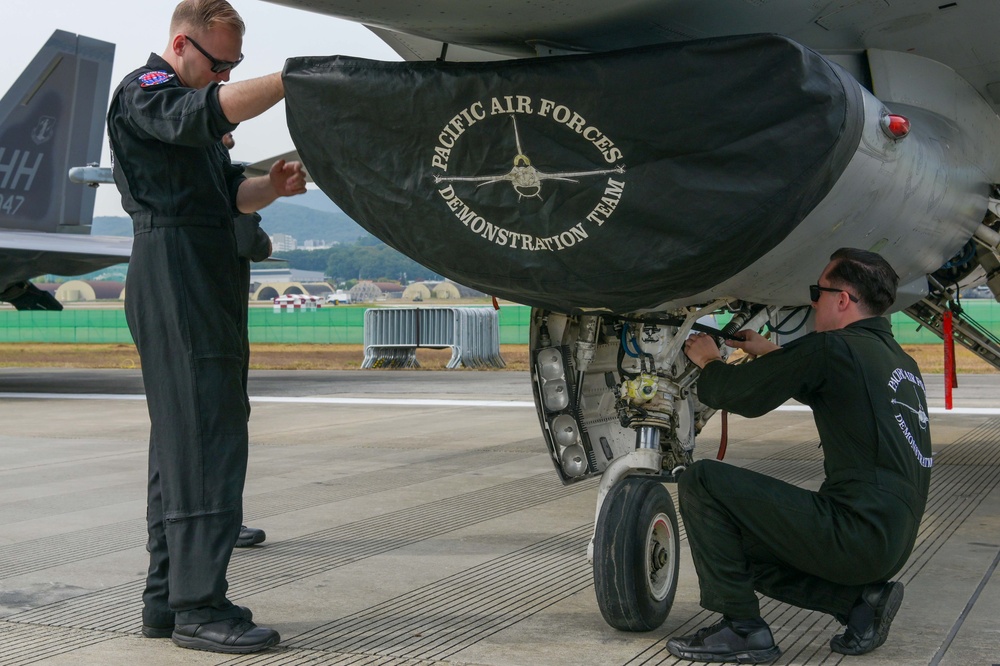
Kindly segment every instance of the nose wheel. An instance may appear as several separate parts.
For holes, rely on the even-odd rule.
[[[650,631],[662,625],[672,605],[676,591],[679,563],[679,542],[677,518],[672,498],[662,484],[655,478],[635,476],[623,479],[611,489],[601,509],[594,538],[594,581],[598,604],[604,618],[612,627],[626,631]]]

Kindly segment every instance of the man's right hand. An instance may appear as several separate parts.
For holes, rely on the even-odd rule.
[[[751,329],[745,329],[736,334],[738,336],[725,341],[728,346],[742,350],[751,355],[756,356],[760,356],[781,348],[769,340],[765,338],[756,331]]]
[[[287,162],[283,160],[279,160],[272,165],[268,177],[277,197],[285,197],[306,193],[306,174],[301,162],[295,161]]]

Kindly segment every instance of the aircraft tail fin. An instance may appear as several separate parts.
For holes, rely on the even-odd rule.
[[[89,233],[94,209],[95,189],[71,183],[67,175],[70,167],[100,162],[106,108],[115,48],[112,44],[57,29],[0,101],[0,229],[66,233]]]

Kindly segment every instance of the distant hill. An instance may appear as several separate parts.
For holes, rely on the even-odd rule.
[[[91,231],[92,235],[113,236],[132,236],[132,221],[127,217],[98,216],[93,218]]]
[[[304,194],[276,202],[262,211],[262,226],[268,234],[284,233],[296,238],[300,244],[307,240],[322,240],[344,244],[353,243],[369,234],[349,217],[319,190],[311,190]],[[91,234],[97,235],[128,236],[132,234],[131,221],[126,217],[94,217]]]
[[[328,197],[320,190],[316,189],[310,189],[304,194],[289,198],[287,202],[297,205],[325,212],[340,214],[344,214],[342,210]]]
[[[338,208],[331,211],[324,211],[298,204],[298,198],[275,202],[261,212],[262,220],[261,226],[268,234],[283,233],[295,237],[300,244],[307,240],[323,240],[345,244],[356,242],[360,238],[370,236],[367,232]],[[335,205],[330,201],[329,206]]]

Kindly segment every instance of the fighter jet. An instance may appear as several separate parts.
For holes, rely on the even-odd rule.
[[[482,291],[531,305],[532,382],[541,429],[559,477],[566,484],[601,475],[591,555],[601,613],[613,627],[649,631],[664,622],[675,592],[680,548],[674,506],[660,482],[677,478],[691,461],[697,435],[713,412],[697,400],[697,371],[681,350],[691,330],[711,331],[721,341],[741,328],[769,329],[777,343],[812,331],[808,287],[837,247],[858,247],[882,253],[902,279],[895,305],[939,333],[947,311],[955,316],[957,340],[1000,368],[1000,341],[965,318],[955,303],[960,288],[983,283],[1000,296],[1000,46],[992,31],[1000,22],[1000,4],[992,0],[769,0],[534,1],[269,0],[279,4],[365,23],[409,62],[388,63],[341,57],[292,58],[284,69],[289,125],[299,154],[314,180],[344,211],[382,240],[441,274]]]
[[[0,101],[0,299],[11,303],[18,309],[62,310],[56,298],[31,284],[30,279],[43,274],[79,275],[129,261],[132,239],[90,236],[95,198],[94,189],[71,183],[66,174],[72,166],[98,162],[100,155],[114,49],[114,45],[57,29]]]

